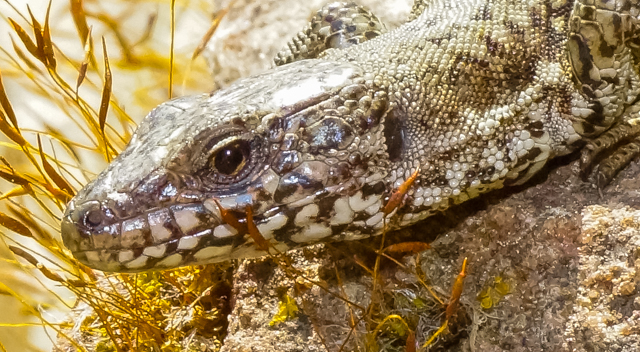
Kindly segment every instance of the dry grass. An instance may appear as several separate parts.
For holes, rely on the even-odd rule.
[[[2,3],[2,20],[10,29],[10,39],[0,45],[0,128],[2,134],[0,164],[0,235],[3,266],[0,282],[0,292],[10,305],[21,307],[21,318],[0,322],[2,329],[13,334],[18,330],[25,349],[38,350],[35,345],[28,346],[25,329],[40,325],[46,328],[52,341],[59,337],[60,344],[83,350],[91,349],[120,351],[136,349],[158,348],[166,351],[179,350],[202,341],[189,340],[189,336],[206,329],[207,345],[214,349],[224,325],[224,315],[220,314],[217,299],[225,288],[224,274],[221,278],[208,271],[225,272],[213,267],[199,267],[133,276],[121,275],[103,276],[79,264],[63,246],[59,234],[60,219],[66,203],[74,194],[123,149],[144,112],[168,98],[172,91],[206,91],[212,84],[192,78],[207,76],[207,68],[193,55],[199,43],[173,51],[173,34],[167,37],[191,11],[202,11],[205,1],[177,2],[175,7],[167,3],[117,1],[105,2],[73,0],[66,4],[56,3],[55,7],[34,3],[30,9],[20,1]],[[92,306],[94,313],[76,324],[62,323],[52,313],[71,309],[75,303],[74,297],[80,298],[79,304]],[[76,33],[58,24],[71,19]],[[14,345],[0,341],[0,351]]]

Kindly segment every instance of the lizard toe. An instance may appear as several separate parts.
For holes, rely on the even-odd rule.
[[[596,183],[600,189],[605,187],[617,173],[631,162],[640,152],[637,152],[640,134],[640,124],[634,124],[624,121],[614,126],[606,132],[594,139],[588,142],[582,151],[580,162],[581,177],[586,181],[592,173],[594,168],[598,166],[598,175],[596,175]]]
[[[596,184],[599,189],[603,189],[605,187],[611,182],[618,172],[625,168],[633,159],[640,155],[640,138],[636,138],[636,139],[619,147],[610,155],[604,159],[599,163],[596,178]]]

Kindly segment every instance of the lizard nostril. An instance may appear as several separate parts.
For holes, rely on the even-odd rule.
[[[99,209],[90,209],[84,216],[84,222],[86,226],[91,227],[95,227],[101,224],[103,219],[103,214],[101,210]]]

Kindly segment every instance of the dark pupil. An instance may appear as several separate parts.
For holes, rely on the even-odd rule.
[[[227,146],[222,149],[216,154],[215,158],[214,165],[217,171],[223,174],[227,175],[231,175],[237,172],[239,167],[241,166],[245,158],[244,149],[246,143],[235,143],[235,144]]]
[[[93,209],[88,212],[85,217],[85,223],[89,226],[93,227],[99,225],[102,221],[102,215],[100,210]]]

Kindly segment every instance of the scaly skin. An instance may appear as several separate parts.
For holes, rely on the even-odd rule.
[[[588,6],[589,1],[430,0],[416,2],[411,22],[358,44],[340,48],[316,36],[324,46],[315,46],[310,55],[288,52],[278,57],[283,65],[259,75],[243,79],[218,92],[175,99],[159,106],[142,122],[125,151],[70,202],[62,224],[63,240],[81,262],[100,270],[130,272],[264,255],[247,235],[224,223],[216,201],[246,223],[245,208],[251,205],[258,231],[278,249],[283,250],[319,242],[353,240],[382,233],[383,208],[391,193],[419,167],[421,171],[401,206],[386,217],[390,229],[400,228],[496,188],[525,182],[553,157],[564,155],[589,142],[583,163],[590,164],[600,145],[612,146],[635,139],[629,132],[638,112],[638,75],[635,63],[638,8],[634,2],[620,0]],[[304,48],[306,31],[290,49]],[[601,144],[592,140],[607,130],[608,139]]]

